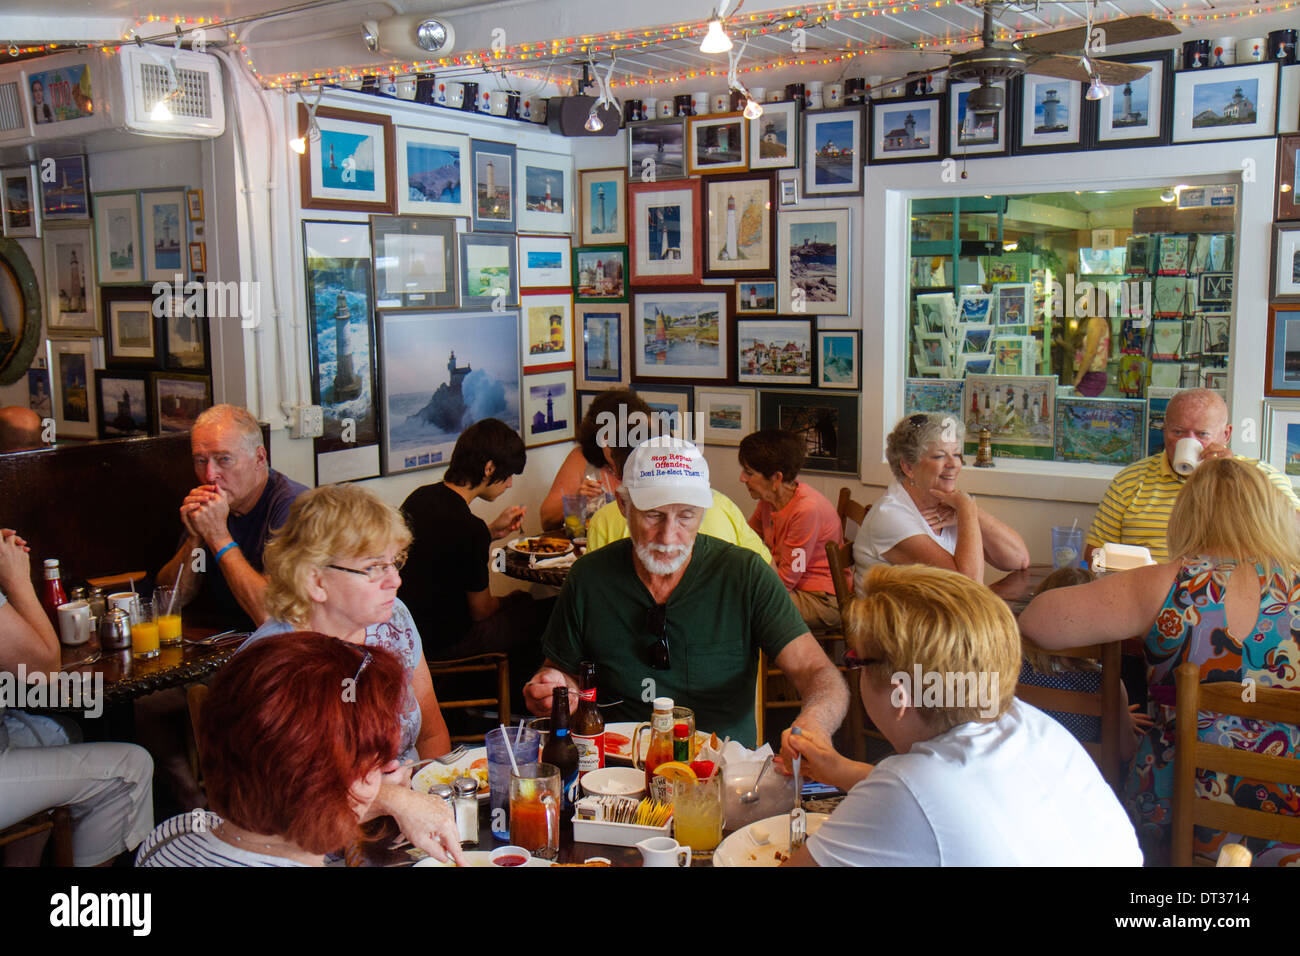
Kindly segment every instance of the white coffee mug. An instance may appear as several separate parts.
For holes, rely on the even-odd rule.
[[[538,97],[532,104],[530,111],[530,118],[532,122],[539,124],[544,124],[547,122],[548,104],[548,99],[544,97]]]
[[[643,867],[689,867],[692,859],[691,847],[679,845],[675,839],[668,837],[655,837],[640,842],[635,845],[643,857]]]
[[[129,614],[133,625],[140,622],[140,606],[139,595],[134,592],[118,592],[108,596],[108,609],[120,608]]]
[[[830,108],[836,108],[843,105],[843,83],[829,83],[825,88],[825,105]]]
[[[1264,37],[1254,37],[1238,41],[1236,49],[1236,61],[1240,63],[1259,62],[1265,59],[1267,54],[1267,43]]]
[[[810,81],[806,87],[806,107],[810,109],[821,109],[824,105],[824,81]]]
[[[656,112],[659,118],[672,118],[674,112],[675,106],[673,99],[670,97],[658,100]]]
[[[532,116],[532,97],[521,97],[520,106],[520,118],[524,120],[531,120]]]
[[[754,101],[761,104],[766,101],[767,91],[764,87],[759,86],[757,87],[750,87],[749,90],[750,98]]]
[[[713,113],[724,113],[729,112],[730,106],[730,96],[726,93],[713,95],[711,103]]]
[[[695,91],[692,95],[692,107],[694,114],[698,116],[710,114],[710,94],[706,91]]]
[[[452,108],[462,108],[464,101],[464,89],[463,84],[456,82],[452,82],[447,84],[445,104]]]
[[[395,77],[391,75],[381,76],[379,81],[378,88],[379,92],[383,94],[396,97],[397,93],[397,86]]]
[[[506,115],[508,107],[508,94],[504,91],[499,90],[490,92],[489,97],[489,110],[492,115],[501,116]]]
[[[648,120],[655,118],[658,113],[659,100],[656,98],[642,98],[643,117]]]
[[[1213,41],[1211,48],[1210,66],[1231,65],[1236,62],[1235,56],[1236,38],[1232,37],[1222,37]]]
[[[1189,437],[1179,440],[1175,446],[1172,466],[1176,473],[1185,476],[1189,475],[1194,471],[1201,461],[1202,449],[1201,443],[1195,438]]]
[[[61,643],[68,646],[84,645],[90,638],[90,606],[85,600],[61,604],[57,609]]]
[[[782,102],[784,99],[784,91],[782,87],[778,87],[768,91],[766,98],[766,102],[773,103]]]
[[[409,101],[414,100],[416,94],[417,82],[414,77],[409,77],[399,81],[395,84],[397,98]]]
[[[438,82],[436,86],[436,92],[435,101],[437,105],[448,105],[448,88],[449,84],[445,82]]]

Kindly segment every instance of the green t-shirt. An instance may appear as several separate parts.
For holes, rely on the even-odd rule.
[[[600,699],[623,702],[604,711],[607,720],[648,721],[654,696],[667,696],[694,711],[697,729],[729,736],[749,747],[755,746],[754,703],[759,647],[773,660],[786,645],[809,630],[774,570],[752,552],[700,533],[684,575],[666,603],[666,621],[671,669],[660,671],[650,667],[650,649],[657,639],[646,627],[646,614],[655,602],[634,571],[631,539],[618,540],[576,561],[560,595],[543,638],[544,654],[565,672],[577,673],[581,660],[596,661]]]

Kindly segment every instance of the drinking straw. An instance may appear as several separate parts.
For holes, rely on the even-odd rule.
[[[182,561],[174,584],[171,593],[166,613],[167,615],[171,615],[173,610],[176,599],[179,593],[181,581],[183,577],[186,562]]]
[[[519,776],[519,768],[512,748],[510,747],[507,729],[503,722],[499,725],[502,735],[503,742],[506,746],[507,751],[514,774]]]
[[[515,745],[516,750],[520,745],[520,743],[525,724],[525,718],[521,717],[516,736]]]
[[[1077,527],[1078,517],[1077,519],[1077,515],[1072,522],[1071,531],[1075,530]]]

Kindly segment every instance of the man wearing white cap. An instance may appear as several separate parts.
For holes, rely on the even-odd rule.
[[[816,726],[831,734],[840,726],[848,705],[848,687],[807,628],[774,570],[752,552],[697,532],[704,512],[713,504],[706,461],[694,444],[676,438],[659,436],[637,446],[627,461],[618,499],[631,535],[585,556],[573,566],[542,639],[547,662],[524,688],[524,698],[534,714],[549,715],[553,688],[567,685],[572,708],[578,701],[576,675],[581,660],[596,661],[600,698],[620,702],[606,709],[606,720],[642,720],[654,696],[668,696],[695,711],[697,726],[751,746],[755,745],[754,696],[759,648],[792,679],[804,703],[795,723]]]

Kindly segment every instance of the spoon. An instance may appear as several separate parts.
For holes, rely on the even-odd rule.
[[[739,799],[742,804],[750,804],[758,801],[759,797],[758,788],[763,776],[772,762],[772,755],[768,755],[764,761],[757,775],[752,789],[741,794]]]

